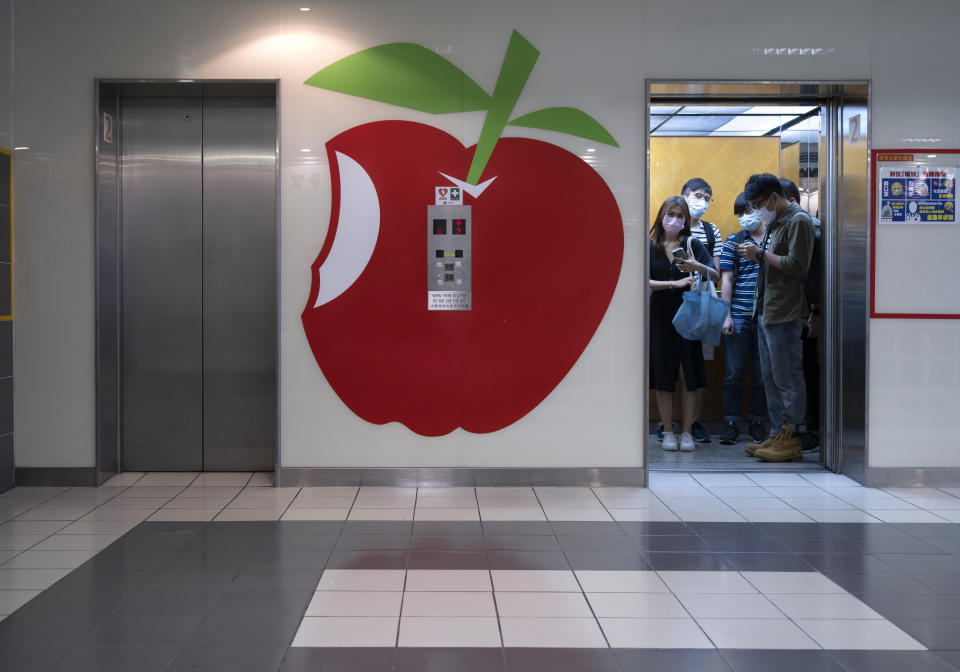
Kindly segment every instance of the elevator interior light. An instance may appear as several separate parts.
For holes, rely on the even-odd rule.
[[[28,146],[18,146],[13,148],[16,151],[28,150],[31,148]]]
[[[307,12],[311,11],[311,8],[307,7],[303,7],[299,8],[299,11],[303,12]]]
[[[935,154],[929,154],[928,153],[927,158],[935,158],[938,156]]]
[[[902,142],[911,143],[917,143],[930,144],[942,142],[942,138],[922,137],[906,137],[901,139]]]
[[[302,148],[298,151],[305,153],[308,153],[312,151],[310,148]]]

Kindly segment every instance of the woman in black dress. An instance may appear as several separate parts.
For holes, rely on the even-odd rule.
[[[702,348],[700,341],[690,341],[680,336],[673,327],[672,320],[682,302],[683,292],[693,286],[698,272],[713,281],[720,279],[710,255],[704,247],[690,232],[691,217],[685,200],[678,196],[672,196],[664,201],[650,230],[650,387],[655,390],[658,409],[665,429],[662,444],[664,450],[694,451],[695,445],[691,435],[691,425],[694,419],[694,392],[707,384]],[[681,381],[682,431],[679,443],[672,431],[673,396],[678,376]],[[674,250],[683,250],[686,260],[676,260]]]

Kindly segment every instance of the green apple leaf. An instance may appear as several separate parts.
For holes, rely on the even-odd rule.
[[[410,43],[393,43],[366,49],[339,60],[317,72],[304,82],[309,85],[420,111],[436,114],[486,110],[491,106],[491,97],[477,84],[448,60],[424,47]]]
[[[618,147],[619,145],[610,133],[597,121],[582,111],[571,107],[554,107],[540,110],[511,120],[508,125],[534,128],[560,132]]]

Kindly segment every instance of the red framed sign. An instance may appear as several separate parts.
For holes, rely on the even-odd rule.
[[[957,213],[957,180],[960,175],[960,149],[938,149],[929,150],[879,149],[871,151],[870,244],[870,318],[921,319],[960,319],[960,297],[945,284],[940,269],[953,267],[960,244],[960,218]],[[901,308],[904,303],[919,307],[917,311]],[[878,282],[878,266],[883,274]]]

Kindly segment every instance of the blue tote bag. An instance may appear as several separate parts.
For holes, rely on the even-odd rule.
[[[720,345],[723,324],[731,303],[718,297],[713,283],[700,275],[695,286],[683,293],[683,301],[672,321],[677,332],[685,339],[703,341],[715,347]]]

